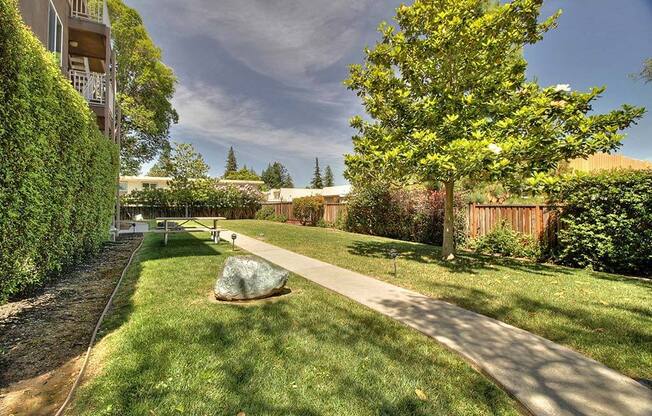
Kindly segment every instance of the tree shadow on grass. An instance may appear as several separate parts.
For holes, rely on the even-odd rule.
[[[228,245],[223,243],[216,245],[208,242],[204,239],[188,232],[187,234],[175,234],[170,236],[167,246],[163,244],[162,236],[155,234],[148,235],[124,279],[112,305],[112,311],[105,317],[96,342],[100,341],[105,335],[114,331],[128,320],[134,309],[133,296],[136,292],[143,269],[148,266],[148,262],[178,258],[187,258],[211,256],[218,256],[228,249]],[[192,275],[194,270],[188,270],[186,275]]]
[[[218,304],[178,305],[164,312],[154,309],[138,311],[138,325],[125,328],[119,350],[108,364],[104,375],[82,392],[81,400],[92,407],[111,403],[115,414],[131,414],[135,409],[173,415],[176,407],[190,414],[233,414],[306,415],[365,413],[358,409],[369,409],[372,414],[397,415],[457,414],[462,409],[484,409],[484,414],[504,414],[513,411],[512,403],[486,379],[470,371],[466,365],[433,345],[423,337],[380,315],[358,306],[352,307],[351,302],[293,276],[289,284],[299,286],[298,294],[281,301],[248,308]],[[419,400],[413,391],[416,386],[430,392],[430,399],[426,402]],[[409,387],[392,381],[406,373],[413,383],[425,383]],[[121,381],[107,383],[103,378]]]
[[[376,241],[356,240],[347,247],[350,254],[363,257],[389,259],[391,250],[396,250],[400,258],[424,264],[433,264],[444,268],[453,273],[461,273],[476,274],[481,271],[495,269],[496,266],[543,276],[550,276],[556,274],[573,274],[571,270],[561,267],[508,258],[493,257],[467,252],[458,252],[454,261],[445,261],[441,259],[441,247],[411,242],[391,241]]]
[[[642,323],[647,322],[652,325],[652,310],[615,304],[609,308],[602,308],[600,314],[590,308],[594,306],[604,306],[589,303],[579,304],[561,304],[552,300],[548,302],[521,295],[510,294],[508,299],[498,302],[499,296],[476,288],[470,288],[460,285],[432,282],[432,287],[446,287],[449,293],[456,293],[441,299],[461,307],[535,333],[540,336],[557,343],[574,346],[606,365],[635,377],[652,378],[652,368],[651,364],[652,354],[647,346],[652,345],[652,332],[644,330]],[[623,320],[617,310],[623,310],[637,315],[641,318],[633,321]],[[623,369],[624,364],[630,371]]]

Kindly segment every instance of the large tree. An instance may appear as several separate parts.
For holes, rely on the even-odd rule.
[[[599,87],[587,92],[572,92],[567,84],[544,88],[525,78],[526,63],[520,52],[524,46],[541,40],[544,33],[554,27],[559,13],[539,22],[542,0],[515,0],[490,7],[482,0],[417,0],[410,6],[402,5],[397,10],[397,28],[384,23],[379,27],[383,39],[372,49],[367,49],[364,65],[352,65],[346,85],[358,93],[371,120],[354,117],[351,124],[359,133],[353,137],[354,154],[346,156],[347,177],[354,182],[378,175],[443,183],[446,192],[443,257],[451,260],[454,252],[453,197],[456,182],[466,178],[500,180],[507,184],[539,183],[550,179],[549,173],[563,161],[601,151],[608,152],[618,148],[623,137],[620,132],[643,114],[643,109],[626,106],[606,114],[591,113],[592,103],[604,91]]]
[[[288,171],[284,165],[277,161],[268,165],[266,169],[261,173],[261,178],[270,189],[293,188],[294,184],[292,179]]]
[[[169,130],[172,123],[178,122],[178,115],[171,103],[175,88],[176,78],[172,70],[161,62],[161,50],[157,48],[149,36],[140,16],[137,11],[127,6],[120,0],[108,0],[108,6],[112,24],[112,39],[117,58],[117,102],[121,110],[121,170],[123,174],[138,174],[143,163],[150,161],[169,144]]]
[[[227,157],[227,161],[226,161],[224,177],[226,177],[233,173],[238,171],[238,167],[236,158],[235,153],[233,147],[230,147]]]
[[[325,188],[326,187],[330,187],[334,186],[334,177],[330,165],[327,165],[324,172],[324,176],[323,180]]]
[[[323,184],[319,162],[318,158],[316,158],[315,161],[315,165],[313,175],[313,177],[310,184],[312,189],[321,189],[323,188]]]

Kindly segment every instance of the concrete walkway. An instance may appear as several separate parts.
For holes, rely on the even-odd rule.
[[[237,233],[236,245],[247,251],[394,319],[431,337],[450,349],[460,354],[476,368],[491,378],[513,396],[533,415],[652,416],[652,391],[629,378],[585,356],[528,332],[487,317],[372,278],[274,246]],[[221,233],[225,239],[230,238],[231,230]]]

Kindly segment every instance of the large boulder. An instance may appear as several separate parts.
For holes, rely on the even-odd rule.
[[[230,257],[226,260],[222,274],[217,281],[214,290],[217,299],[229,301],[234,300],[245,300],[265,298],[272,296],[281,292],[285,286],[289,275],[288,271],[280,269],[260,259],[250,256],[236,256]]]

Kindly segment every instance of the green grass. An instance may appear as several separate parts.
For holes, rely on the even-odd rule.
[[[102,332],[103,337],[94,350],[93,366],[100,363],[95,375],[77,394],[71,415],[235,415],[240,411],[252,415],[517,415],[516,403],[503,392],[458,357],[425,336],[297,276],[291,276],[289,283],[292,293],[275,301],[248,305],[216,303],[210,300],[213,284],[223,262],[232,253],[226,243],[216,246],[206,240],[207,235],[172,235],[168,247],[162,247],[160,235],[149,235],[126,279]],[[422,401],[416,394],[417,389],[424,392],[428,399]]]
[[[302,254],[384,280],[501,320],[577,350],[627,375],[637,378],[652,378],[652,282],[629,279],[622,276],[509,260],[462,254],[452,263],[441,261],[439,247],[355,234],[329,229],[313,228],[259,221],[225,221],[220,225]],[[387,252],[393,248],[402,253],[398,263],[398,277],[394,278],[392,263]]]

